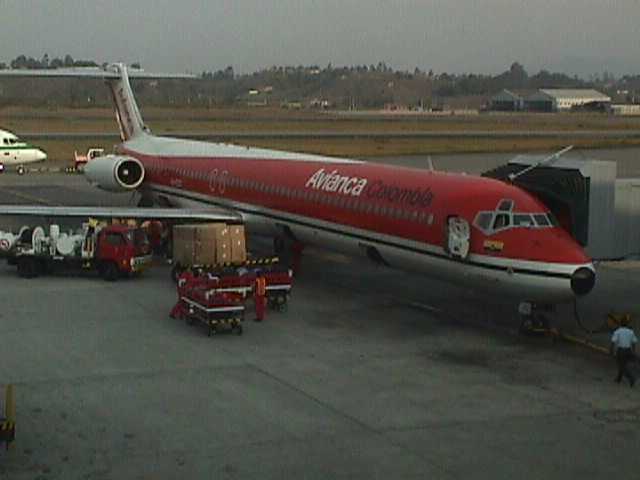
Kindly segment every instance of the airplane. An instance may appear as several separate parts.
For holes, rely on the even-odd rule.
[[[9,131],[5,130],[0,130],[0,163],[3,167],[10,166],[14,166],[21,167],[26,164],[42,162],[48,158],[46,152],[19,139],[16,135]]]
[[[142,199],[139,205],[222,210],[241,217],[249,232],[273,236],[283,242],[315,246],[352,255],[363,255],[380,264],[414,272],[482,292],[545,304],[569,302],[592,291],[596,280],[596,272],[592,261],[541,200],[511,182],[477,176],[386,165],[363,161],[218,143],[212,143],[153,135],[144,123],[131,88],[129,78],[158,78],[167,77],[128,69],[120,63],[88,72],[60,71],[2,71],[1,75],[102,77],[111,91],[122,142],[114,148],[114,153],[90,161],[83,172],[89,182],[102,189],[118,192],[138,191]]]

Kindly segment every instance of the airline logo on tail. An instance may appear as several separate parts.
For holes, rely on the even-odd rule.
[[[123,87],[118,88],[118,99],[121,105],[121,111],[125,117],[122,120],[124,124],[123,128],[128,137],[132,136],[134,131],[134,127],[129,105],[128,104],[126,95]]]

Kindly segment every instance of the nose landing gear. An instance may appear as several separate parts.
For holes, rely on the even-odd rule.
[[[520,302],[518,309],[521,321],[519,329],[521,334],[530,335],[543,335],[549,332],[551,325],[549,316],[554,310],[553,305],[548,305],[538,304],[531,302]]]

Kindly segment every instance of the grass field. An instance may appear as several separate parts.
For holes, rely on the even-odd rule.
[[[619,138],[594,135],[586,137],[573,134],[582,131],[605,132],[621,132],[640,131],[640,117],[616,117],[600,114],[519,114],[445,115],[423,115],[323,113],[274,109],[222,109],[203,110],[179,108],[173,109],[143,108],[143,116],[150,127],[157,134],[189,133],[200,134],[292,133],[303,134],[345,132],[359,134],[446,132],[540,132],[566,132],[567,135],[518,139],[459,137],[413,139],[399,138],[368,139],[364,138],[348,139],[238,139],[232,143],[329,155],[354,157],[441,153],[480,152],[497,152],[550,150],[571,144],[581,147],[608,148],[640,145],[640,135],[629,138]],[[101,146],[111,151],[112,143],[117,143],[118,131],[113,111],[109,109],[80,109],[46,110],[13,107],[0,110],[0,126],[22,135],[33,133],[70,133],[87,134],[83,140],[43,140],[36,143],[46,149],[52,162],[66,162],[72,159],[74,150],[85,151],[88,147]],[[90,137],[94,133],[115,135],[112,141]]]

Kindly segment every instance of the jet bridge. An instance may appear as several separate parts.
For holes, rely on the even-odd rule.
[[[615,198],[616,162],[563,157],[551,164],[524,170],[540,162],[545,156],[529,155],[519,155],[506,164],[484,173],[483,176],[511,182],[528,191],[544,202],[557,218],[560,223],[586,250],[589,255],[596,259],[615,258]]]

